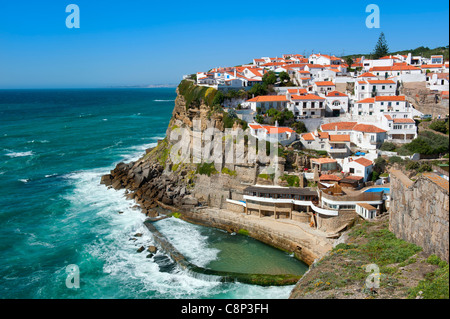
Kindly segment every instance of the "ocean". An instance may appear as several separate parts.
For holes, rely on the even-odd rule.
[[[125,199],[124,190],[116,191],[99,184],[101,176],[114,168],[117,163],[135,160],[164,137],[171,115],[176,95],[174,88],[145,89],[0,90],[0,298],[186,298],[287,298],[293,286],[277,287],[263,287],[238,283],[221,283],[203,276],[194,276],[179,268],[161,250],[152,258],[146,258],[146,254],[135,252],[139,247],[155,244],[151,234],[142,224],[146,217],[136,209],[134,202]],[[276,272],[302,274],[307,270],[307,266],[289,255],[245,236],[229,234],[223,231],[191,224],[175,218],[170,218],[155,223],[158,229],[169,238],[176,248],[195,264],[220,270],[251,272]],[[80,272],[80,289],[66,288],[67,265],[77,265]],[[136,240],[130,240],[135,233],[144,234]]]

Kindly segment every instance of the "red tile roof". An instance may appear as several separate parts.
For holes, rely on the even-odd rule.
[[[329,138],[330,142],[350,142],[350,135],[346,134],[341,134],[339,135],[329,135]]]
[[[267,95],[265,96],[258,96],[254,98],[247,100],[247,102],[278,102],[278,101],[282,102],[287,101],[287,99],[285,95],[273,95],[267,96]]]
[[[406,97],[404,96],[376,96],[375,99],[375,101],[406,101]]]
[[[318,137],[322,139],[328,139],[329,137],[329,133],[327,132],[318,132]]]
[[[335,86],[335,84],[331,81],[318,81],[314,83],[318,86]]]
[[[376,77],[376,76],[369,72],[366,72],[362,74],[358,77]]]
[[[394,121],[392,122],[397,123],[411,123],[415,124],[415,121],[413,119],[407,118],[396,118],[392,120]]]
[[[376,126],[369,124],[358,124],[353,127],[354,132],[355,131],[356,131],[368,133],[381,133],[388,132]]]
[[[333,96],[347,97],[347,95],[341,92],[334,90],[336,91],[333,91],[327,94],[326,97],[335,97]]]
[[[342,179],[338,177],[338,176],[330,174],[331,175],[321,175],[319,179],[322,181],[339,181]]]
[[[311,94],[306,94],[308,95],[293,95],[292,94],[291,99],[296,100],[324,100],[326,99],[319,96]]]
[[[368,98],[355,102],[358,103],[374,103],[375,101],[375,99],[373,98]]]
[[[334,131],[336,128],[338,131],[347,130],[352,130],[353,128],[357,123],[358,122],[337,122],[333,123],[321,124],[321,130],[324,131]]]
[[[312,141],[316,139],[315,138],[313,134],[311,133],[306,133],[301,136],[304,140],[308,141]]]
[[[367,79],[368,83],[373,84],[395,84],[395,82],[391,80],[368,80]]]
[[[362,157],[360,158],[359,158],[353,161],[354,162],[358,163],[366,167],[367,167],[373,164],[373,162],[372,161]]]

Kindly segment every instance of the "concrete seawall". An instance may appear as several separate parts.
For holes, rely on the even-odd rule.
[[[313,263],[315,259],[323,257],[333,246],[334,240],[325,237],[323,233],[312,230],[307,231],[297,225],[290,223],[277,222],[269,218],[260,218],[253,216],[241,214],[221,209],[212,208],[198,209],[194,211],[184,211],[174,207],[158,203],[163,207],[172,211],[181,213],[180,218],[186,221],[204,226],[217,228],[225,230],[229,232],[237,232],[242,229],[246,230],[249,236],[271,246],[294,254],[295,257],[309,265]]]

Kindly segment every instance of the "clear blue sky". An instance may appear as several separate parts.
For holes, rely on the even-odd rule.
[[[448,44],[449,30],[449,1],[435,1],[428,3],[416,0],[404,1],[371,0],[343,1],[248,1],[243,0],[213,1],[165,1],[135,0],[131,1],[97,0],[18,0],[12,1],[0,0],[0,88],[98,87],[168,83],[178,83],[183,75],[220,66],[231,66],[250,62],[254,57],[269,56],[280,56],[284,53],[305,53],[316,52],[337,54],[368,53],[373,49],[381,31],[385,33],[391,51],[415,48],[422,45],[432,48]],[[372,3],[379,5],[381,16],[381,29],[366,29],[366,6]],[[80,7],[80,29],[68,29],[64,23],[68,15],[65,11],[66,6],[73,3]]]

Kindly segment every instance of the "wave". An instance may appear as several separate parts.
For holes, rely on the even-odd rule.
[[[155,100],[152,101],[156,102],[170,102],[175,101],[175,99],[171,100],[162,100],[159,99]]]
[[[22,182],[23,183],[27,183],[31,180],[27,179],[19,179],[18,181]]]
[[[43,143],[41,144],[47,143],[51,143],[47,140],[30,140],[32,141],[27,141],[27,143]]]
[[[45,178],[53,177],[59,175],[55,173],[56,174],[53,174],[45,175]]]
[[[21,157],[31,156],[35,154],[31,151],[26,151],[28,152],[12,152],[5,154],[7,156],[12,158]]]

